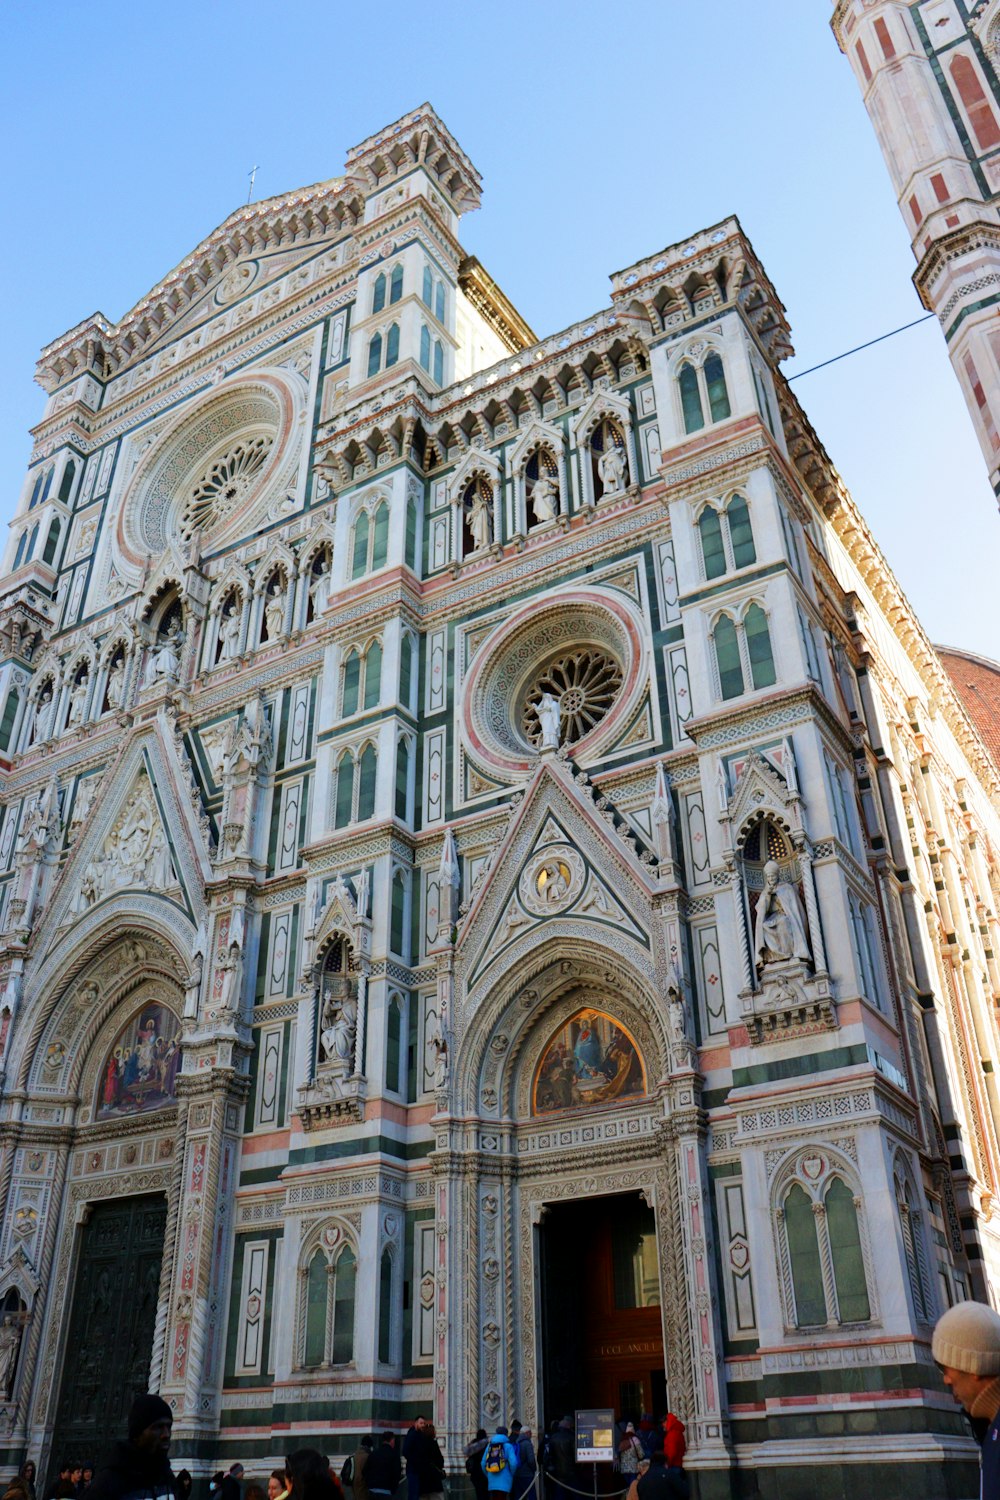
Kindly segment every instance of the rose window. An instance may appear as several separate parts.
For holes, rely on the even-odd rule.
[[[269,434],[240,440],[223,456],[215,460],[194,487],[186,504],[181,522],[181,530],[186,540],[199,528],[211,528],[223,520],[238,507],[253,487],[266,462],[274,440]]]
[[[589,733],[606,716],[622,688],[623,676],[619,663],[608,653],[596,648],[587,648],[557,657],[532,679],[526,691],[521,712],[521,728],[527,740],[534,746],[540,745],[542,737],[537,708],[543,695],[548,694],[556,699],[560,707],[559,738],[560,744],[573,744]]]

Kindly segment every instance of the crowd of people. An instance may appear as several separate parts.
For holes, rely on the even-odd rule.
[[[326,1455],[313,1448],[299,1448],[264,1480],[247,1479],[239,1462],[212,1476],[208,1500],[346,1500],[345,1487],[351,1488],[351,1500],[393,1500],[405,1480],[407,1500],[445,1500],[446,1466],[432,1422],[423,1415],[416,1417],[400,1442],[393,1430],[362,1439],[337,1473]],[[517,1421],[479,1430],[465,1449],[465,1468],[476,1500],[585,1500],[597,1490],[595,1474],[582,1472],[576,1457],[573,1419],[568,1415],[553,1422],[536,1447],[532,1432]],[[948,1310],[936,1323],[931,1349],[945,1385],[966,1412],[982,1447],[981,1500],[1000,1500],[1000,1314],[982,1303],[964,1302]],[[96,1472],[87,1463],[63,1462],[44,1496],[46,1500],[191,1500],[193,1481],[186,1469],[174,1475],[168,1458],[174,1413],[157,1394],[137,1396],[129,1413],[127,1433]],[[601,1484],[602,1500],[687,1500],[690,1491],[684,1471],[685,1427],[671,1412],[658,1421],[645,1412],[637,1423],[623,1419],[615,1433],[614,1484]],[[8,1483],[1,1500],[38,1500],[35,1464],[28,1460]]]

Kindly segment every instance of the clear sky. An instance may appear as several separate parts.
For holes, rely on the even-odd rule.
[[[346,149],[427,98],[484,174],[484,208],[464,221],[462,237],[541,336],[608,304],[610,273],[731,213],[738,214],[789,312],[797,356],[784,367],[791,374],[920,316],[911,254],[886,171],[851,73],[828,26],[833,0],[716,0],[711,6],[683,0],[514,0],[365,5],[325,0],[5,0],[0,9],[0,119],[7,210],[2,238],[4,398],[0,410],[5,520],[13,511],[43,399],[31,376],[39,348],[97,309],[117,320],[247,196],[249,168],[258,163],[256,195],[264,198],[340,174]],[[935,320],[796,383],[796,390],[933,640],[1000,657],[1000,519],[966,410]]]

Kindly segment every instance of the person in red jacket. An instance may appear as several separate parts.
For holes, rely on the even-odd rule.
[[[683,1462],[686,1450],[685,1427],[673,1413],[669,1412],[664,1419],[663,1428],[664,1433],[663,1442],[663,1449],[667,1468],[683,1468]]]

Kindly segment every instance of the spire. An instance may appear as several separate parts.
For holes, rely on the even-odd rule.
[[[438,937],[449,934],[456,920],[460,879],[457,851],[452,831],[449,826],[445,831],[438,871],[440,895]]]
[[[661,863],[676,862],[676,855],[673,806],[669,793],[662,763],[657,763],[654,798],[651,807],[651,818],[654,848]]]

